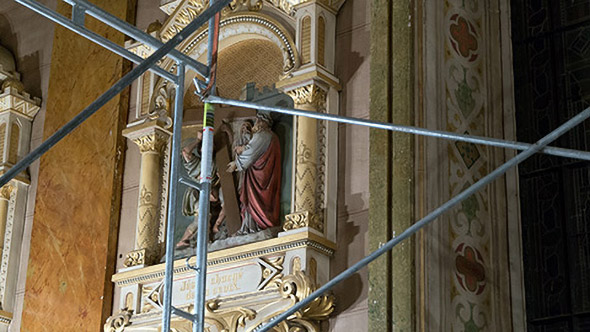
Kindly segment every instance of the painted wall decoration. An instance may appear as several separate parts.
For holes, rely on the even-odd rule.
[[[477,0],[447,0],[445,7],[445,75],[447,130],[473,135],[490,136],[486,129],[486,86],[485,51],[482,39],[486,34],[484,22],[484,2]],[[450,288],[451,309],[446,312],[451,331],[490,331],[494,330],[491,312],[489,288],[487,284],[490,265],[489,239],[491,219],[489,189],[484,189],[466,200],[450,213],[449,242],[455,256]],[[458,143],[448,144],[449,166],[449,196],[455,196],[487,174],[491,168],[488,159],[488,150],[484,147],[468,143]]]

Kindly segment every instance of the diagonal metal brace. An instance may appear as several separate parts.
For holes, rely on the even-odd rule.
[[[179,179],[179,182],[190,187],[199,191],[201,191],[201,185],[195,181],[191,179],[184,177],[181,176]]]
[[[171,306],[172,312],[172,314],[174,314],[185,319],[190,321],[194,323],[196,323],[196,316],[189,313],[181,309]]]

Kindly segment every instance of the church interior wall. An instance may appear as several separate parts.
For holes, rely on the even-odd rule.
[[[369,128],[347,124],[339,124],[338,177],[337,238],[338,247],[332,260],[331,275],[336,275],[368,254],[368,246],[369,162]],[[342,88],[339,101],[341,115],[362,118],[369,118],[370,10],[370,0],[349,0],[341,8],[337,18],[336,33],[336,75],[341,81]],[[367,329],[368,319],[367,293],[368,289],[367,270],[363,269],[352,277],[335,288],[334,293],[338,301],[334,315],[330,322],[330,331],[362,331]]]

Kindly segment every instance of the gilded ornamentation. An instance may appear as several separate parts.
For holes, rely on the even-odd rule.
[[[8,184],[0,188],[0,199],[9,200],[10,200],[11,196],[12,193],[15,188],[15,186],[10,184]]]
[[[131,310],[124,308],[116,315],[112,316],[108,318],[104,326],[104,332],[123,332],[127,326],[131,325],[130,319],[133,314],[133,310]]]
[[[289,15],[293,15],[295,12],[293,5],[287,0],[265,0],[268,2],[272,4],[276,7],[284,12]]]
[[[297,150],[297,156],[296,156],[298,165],[299,164],[311,164],[315,165],[315,161],[313,159],[313,153],[311,149],[307,147],[307,146],[304,142],[300,142],[298,145]]]
[[[170,19],[164,23],[164,25],[161,31],[161,35],[162,41],[166,42],[183,29],[187,25],[195,19],[208,5],[208,0],[188,0],[181,3],[175,10],[176,15],[170,17]]]
[[[258,288],[261,289],[266,289],[270,287],[274,287],[276,280],[283,277],[283,265],[285,256],[279,256],[279,257],[272,259],[261,258],[260,264],[264,267],[262,276],[263,280]]]
[[[135,250],[128,253],[127,254],[124,263],[124,267],[128,267],[145,264],[145,249],[138,249],[140,250]]]
[[[320,331],[317,322],[327,319],[334,310],[335,300],[334,295],[322,295],[311,302],[308,306],[294,314],[285,324],[281,324],[281,329],[286,332],[299,331],[305,332]],[[299,271],[293,271],[295,272],[277,281],[277,285],[280,293],[283,298],[290,299],[295,303],[299,302],[307,297],[316,290],[316,286],[312,279],[303,272]]]
[[[245,327],[247,322],[256,318],[257,312],[251,309],[242,307],[225,309],[220,309],[219,300],[215,299],[206,302],[205,307],[205,322],[216,327],[220,331],[225,332],[236,331],[240,328]]]
[[[314,214],[308,211],[304,211],[302,212],[296,212],[285,216],[285,222],[282,228],[286,231],[306,227],[310,227],[315,229],[323,233],[323,225]]]
[[[326,109],[327,93],[326,91],[315,84],[308,84],[310,85],[303,86],[287,92],[287,93],[294,101],[295,105],[308,105],[312,106],[315,110],[319,111],[323,111]]]
[[[149,134],[139,137],[133,139],[134,143],[138,145],[141,153],[152,152],[161,153],[168,141],[168,135],[158,131],[156,131]]]
[[[259,11],[262,9],[263,5],[263,1],[261,0],[232,0],[234,1],[230,2],[229,7],[232,11],[240,11],[244,10],[253,11]]]

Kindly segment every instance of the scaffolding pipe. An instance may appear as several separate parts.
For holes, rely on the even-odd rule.
[[[194,314],[196,319],[193,324],[193,332],[203,332],[205,319],[206,284],[207,262],[207,251],[209,224],[210,194],[212,177],[216,176],[212,172],[214,137],[214,104],[204,103],[203,126],[203,141],[202,143],[200,183],[201,191],[199,195],[199,208],[197,238],[196,257],[196,272],[195,281],[196,285],[194,303]],[[207,64],[210,70],[208,77],[208,87],[210,95],[215,95],[217,50],[218,43],[219,23],[220,16],[218,14],[213,16],[209,20],[209,26]],[[218,1],[214,0],[209,0],[209,6],[212,7]]]
[[[542,149],[550,143],[572,128],[590,117],[590,109],[589,107],[532,145],[524,151],[520,153],[472,185],[464,191],[454,197],[408,228],[398,236],[396,236],[379,248],[364,258],[329,281],[324,285],[283,313],[270,319],[270,321],[265,325],[254,330],[260,332],[264,332],[268,331],[290,316],[303,309],[315,299],[323,294],[332,288],[337,284],[346,279],[394,247],[398,244],[435,220],[440,216],[505,173],[511,168],[517,165]]]
[[[85,9],[89,15],[127,35],[155,49],[157,49],[164,45],[160,40],[146,33],[134,26],[105,11],[99,7],[85,0],[62,0],[65,2],[73,6],[79,6]],[[169,52],[168,56],[174,60],[184,62],[185,65],[195,70],[201,76],[206,77],[209,73],[209,68],[205,65],[175,49],[174,49]]]
[[[218,0],[213,7],[212,5],[164,45],[122,78],[110,88],[87,107],[35,149],[24,157],[11,168],[6,173],[0,177],[0,187],[6,184],[21,172],[25,170],[28,166],[91,116],[99,109],[124,89],[145,72],[172,49],[185,39],[207,21],[210,17],[214,15],[227,5],[232,0]],[[25,5],[30,0],[14,0],[19,3]]]
[[[210,96],[204,101],[213,104],[221,104],[273,112],[284,114],[314,118],[320,120],[325,120],[349,124],[361,125],[369,127],[425,136],[485,145],[503,148],[508,148],[518,150],[525,150],[532,146],[532,144],[478,136],[459,134],[445,131],[425,129],[412,126],[398,125],[389,123],[330,114],[282,107],[261,105],[256,103],[222,98],[214,96]],[[590,161],[590,152],[552,147],[546,147],[539,152],[541,153],[563,157]]]
[[[21,4],[56,23],[57,23],[82,36],[115,53],[136,64],[140,63],[145,60],[129,51],[123,47],[89,30],[82,25],[72,21],[66,17],[57,13],[37,2],[32,0],[14,0]],[[176,84],[177,78],[174,74],[170,73],[156,65],[153,65],[149,70],[162,77]],[[77,6],[76,9],[77,15],[73,15],[73,18],[80,19],[81,13],[81,8]]]
[[[172,300],[173,273],[174,261],[174,234],[177,208],[176,210],[177,193],[179,178],[180,150],[183,113],[184,82],[185,70],[185,65],[181,62],[177,62],[177,68],[178,82],[175,93],[173,123],[173,130],[171,150],[170,174],[166,233],[166,240],[164,292],[162,323],[162,331],[170,331],[170,324]]]

